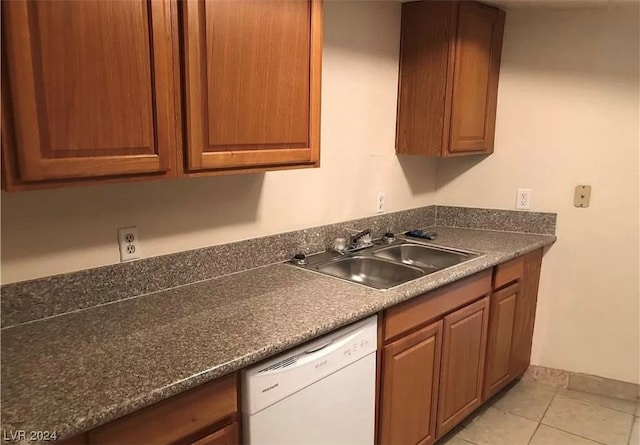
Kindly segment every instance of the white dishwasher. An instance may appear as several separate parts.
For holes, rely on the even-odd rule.
[[[373,316],[326,335],[242,372],[243,442],[248,445],[372,445],[374,441],[375,390],[377,330],[377,316]]]

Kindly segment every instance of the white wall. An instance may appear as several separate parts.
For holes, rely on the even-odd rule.
[[[636,383],[640,383],[639,259],[639,65],[638,3],[583,10],[515,9],[507,15],[499,91],[495,154],[481,160],[443,160],[438,163],[438,203],[513,209],[517,187],[533,188],[533,210],[558,212],[557,242],[544,258],[532,358],[534,364],[603,376]],[[593,188],[591,206],[587,209],[573,208],[573,188],[578,184],[591,184]]]
[[[238,176],[129,184],[10,194],[2,192],[2,282],[6,283],[119,262],[115,229],[129,225],[138,225],[144,256],[153,256],[374,214],[377,191],[385,191],[387,211],[417,207],[434,203],[435,179],[435,161],[427,159],[416,159],[401,164],[394,151],[400,21],[400,4],[395,2],[325,2],[325,13],[322,92],[321,168]]]

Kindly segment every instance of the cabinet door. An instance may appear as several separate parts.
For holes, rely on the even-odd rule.
[[[445,116],[447,106],[451,99],[447,89],[447,80],[451,73],[449,61],[455,28],[456,3],[448,1],[415,1],[402,3],[402,21],[396,135],[396,148],[398,154],[442,156],[448,139],[449,123]]]
[[[219,0],[215,1],[185,1],[183,13],[186,96],[187,167],[189,171],[256,168],[283,165],[315,164],[319,158],[320,75],[322,42],[322,0],[294,1],[264,0]]]
[[[477,3],[465,1],[459,4],[455,49],[449,151],[450,155],[469,153],[491,153],[493,149],[498,81],[505,15],[503,11]]]
[[[519,298],[520,283],[516,283],[506,288],[498,291],[492,295],[490,313],[485,382],[485,399],[491,397],[515,377],[512,373],[511,364],[513,331],[514,333],[516,309]]]
[[[525,372],[529,365],[531,352],[538,292],[543,250],[539,249],[527,254],[524,259],[524,267],[521,282],[521,287],[516,306],[516,319],[514,326],[511,365],[511,373],[515,378]]]
[[[6,154],[4,159],[16,164],[16,180],[25,182],[142,174],[168,174],[175,171],[176,134],[172,55],[171,13],[169,1],[135,1],[70,0],[61,2],[16,0],[2,3],[2,19],[7,79],[3,86],[8,88],[9,97],[3,110],[3,133],[11,132],[10,139],[3,135],[3,144],[9,140],[11,147],[11,159]]]
[[[192,443],[191,445],[237,445],[240,443],[238,433],[238,426],[236,422],[235,422],[230,425],[211,434],[203,438]]]
[[[438,410],[438,438],[446,433],[480,405],[482,401],[482,392],[486,347],[489,304],[489,297],[484,298],[449,315],[444,318],[442,364]]]
[[[382,398],[380,441],[381,445],[400,445],[431,444],[435,441],[436,415],[441,349],[442,320],[415,332],[384,347],[383,354]]]

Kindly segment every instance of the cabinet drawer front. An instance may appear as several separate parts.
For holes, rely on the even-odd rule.
[[[441,351],[442,321],[437,322],[386,346],[383,351],[383,368],[380,442],[385,445],[402,444],[429,444],[435,442],[436,416]]]
[[[489,296],[465,307],[445,317],[443,331],[443,345],[438,412],[438,429],[437,434],[439,438],[456,425],[481,404],[486,348],[489,305]]]
[[[171,16],[169,1],[131,1],[107,2],[96,0],[71,0],[63,2],[32,2],[22,1],[2,2],[3,24],[6,31],[5,57],[10,90],[10,117],[3,121],[3,132],[10,131],[12,148],[17,159],[19,179],[23,181],[39,181],[153,173],[164,174],[175,167],[176,138],[175,105],[173,83]]]
[[[491,292],[491,281],[492,269],[477,273],[472,276],[403,303],[395,306],[387,310],[385,319],[384,334],[385,342],[454,310],[467,304]]]
[[[524,268],[525,256],[521,256],[496,266],[495,271],[493,289],[498,289],[508,284],[521,279],[524,272]]]
[[[231,374],[136,412],[91,431],[89,435],[89,442],[93,445],[114,445],[143,443],[149,445],[158,445],[171,444],[195,433],[222,420],[237,415],[237,374]]]

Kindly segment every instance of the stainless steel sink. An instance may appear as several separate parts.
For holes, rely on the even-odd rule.
[[[291,259],[290,263],[298,267],[378,289],[385,290],[435,272],[481,256],[478,252],[466,251],[413,240],[401,237],[394,241],[374,240],[370,246],[346,253],[330,250],[305,257]]]
[[[468,254],[463,252],[441,249],[433,247],[415,244],[404,243],[383,248],[372,252],[374,256],[409,265],[415,266],[432,271],[438,270],[455,265],[468,260],[477,255]]]
[[[386,289],[420,277],[424,275],[424,271],[418,268],[366,256],[354,256],[343,258],[317,266],[315,270],[336,277],[363,284],[378,289]]]

